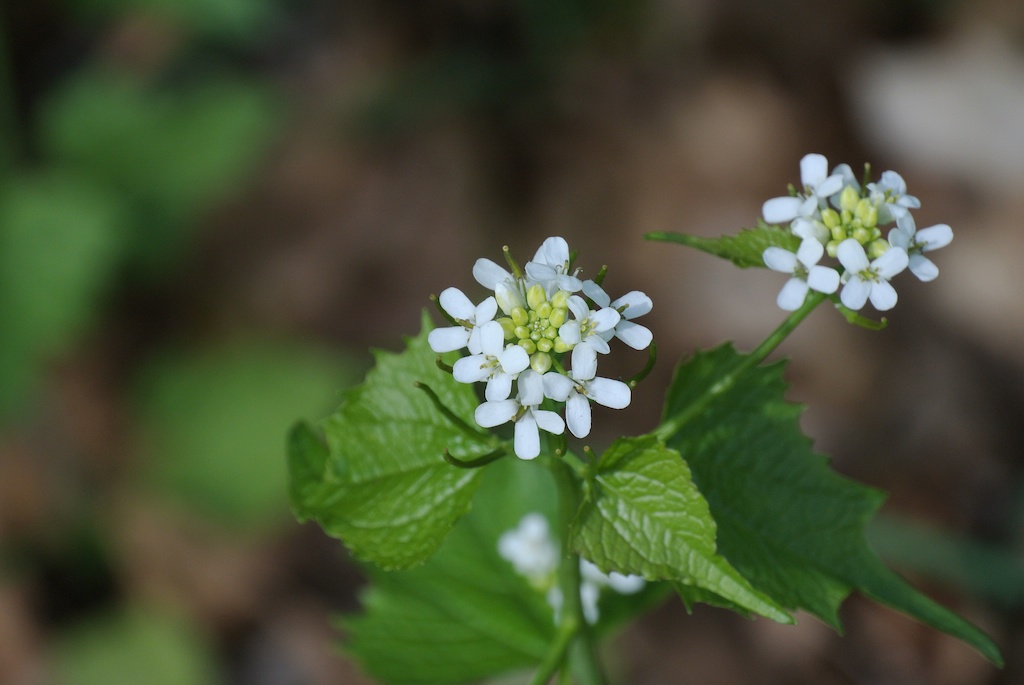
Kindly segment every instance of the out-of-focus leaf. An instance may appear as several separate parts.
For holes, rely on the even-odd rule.
[[[73,175],[55,173],[43,176],[26,176],[7,180],[0,190],[0,357],[0,414],[6,413],[22,401],[46,357],[63,351],[90,322],[99,299],[109,282],[120,255],[125,215],[115,197]]]
[[[287,511],[287,482],[285,458],[285,436],[296,414],[322,415],[339,399],[338,390],[351,382],[350,372],[340,360],[302,345],[244,341],[191,355],[179,354],[160,360],[145,371],[140,400],[144,411],[143,421],[152,456],[149,472],[154,487],[188,501],[201,511],[237,525],[259,524],[282,519]]]
[[[799,247],[801,241],[788,230],[778,226],[760,222],[756,228],[741,230],[739,234],[711,238],[671,232],[648,233],[645,238],[649,240],[679,243],[731,261],[738,266],[744,268],[765,266],[762,256],[765,249],[772,246],[780,247],[795,252]]]
[[[149,685],[214,685],[220,681],[212,648],[199,637],[199,633],[184,622],[154,611],[135,608],[113,615],[91,619],[74,627],[57,638],[52,652],[56,681],[62,685],[110,685],[114,683],[145,683]]]
[[[277,111],[265,89],[234,81],[218,81],[167,89],[152,88],[125,77],[102,72],[80,74],[46,103],[41,115],[41,142],[51,157],[63,161],[82,173],[124,194],[137,214],[130,251],[144,269],[170,264],[186,244],[196,218],[244,180],[266,148],[276,127]]]
[[[140,14],[157,17],[183,32],[234,43],[248,43],[256,39],[272,26],[277,9],[275,0],[72,0],[73,9],[83,18],[112,19],[125,15]]]

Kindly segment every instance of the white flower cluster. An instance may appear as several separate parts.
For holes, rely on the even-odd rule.
[[[910,211],[921,206],[917,198],[907,194],[904,179],[894,171],[885,171],[879,180],[862,188],[848,165],[840,164],[829,175],[827,159],[819,154],[808,154],[800,161],[802,188],[792,196],[773,198],[763,204],[763,219],[770,224],[788,224],[793,234],[803,241],[795,253],[779,247],[769,247],[763,251],[764,264],[770,269],[792,275],[778,295],[777,303],[783,310],[794,311],[803,304],[810,289],[830,295],[844,285],[839,299],[850,310],[860,310],[869,299],[876,310],[885,311],[895,306],[898,294],[888,281],[908,267],[922,282],[937,278],[938,268],[924,255],[950,243],[954,234],[948,225],[941,224],[918,230]],[[837,260],[843,269],[818,264],[825,253]],[[887,240],[882,238],[882,227],[892,223],[897,225],[888,232]]]
[[[517,573],[526,578],[532,587],[544,594],[555,612],[556,622],[564,601],[561,589],[557,584],[557,573],[560,556],[558,547],[551,535],[547,519],[541,513],[531,513],[524,516],[517,527],[504,533],[498,540],[498,553],[513,565]],[[635,575],[625,575],[615,572],[605,574],[595,564],[580,558],[580,597],[584,618],[592,625],[599,619],[598,601],[602,590],[608,588],[621,594],[633,594],[641,590],[646,584],[642,577]]]
[[[457,325],[431,330],[427,343],[438,353],[467,349],[469,353],[453,365],[453,378],[462,383],[486,382],[485,401],[476,408],[475,420],[484,429],[514,421],[514,452],[520,459],[533,459],[540,454],[539,429],[562,435],[566,426],[577,439],[588,436],[591,429],[591,401],[617,410],[630,405],[630,386],[620,381],[597,376],[597,357],[610,351],[609,342],[614,336],[638,351],[651,345],[652,332],[633,321],[651,310],[652,302],[643,292],[633,291],[613,302],[597,282],[580,280],[571,269],[569,247],[561,236],[546,239],[523,271],[513,265],[514,274],[489,259],[480,258],[472,268],[475,279],[494,294],[476,305],[457,288],[448,288],[439,295],[440,307]],[[540,407],[546,399],[565,404],[565,420],[557,413]],[[569,353],[572,365],[567,371],[561,361]]]

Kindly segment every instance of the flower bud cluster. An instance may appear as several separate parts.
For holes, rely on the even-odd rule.
[[[653,341],[649,329],[632,321],[650,311],[653,303],[643,292],[633,291],[613,302],[597,282],[578,278],[579,270],[573,271],[567,242],[559,236],[547,238],[523,270],[509,257],[510,271],[489,259],[479,258],[472,269],[476,280],[493,293],[477,305],[456,287],[442,291],[438,304],[455,325],[430,331],[427,343],[438,353],[467,349],[469,354],[457,360],[452,369],[455,380],[465,383],[485,382],[485,402],[477,407],[474,418],[481,427],[489,428],[512,421],[515,425],[514,452],[522,459],[534,459],[540,452],[539,429],[561,435],[566,428],[579,439],[588,436],[591,429],[590,401],[612,408],[622,409],[630,404],[631,392],[627,383],[597,376],[597,355],[610,353],[610,339],[617,338],[636,350],[646,349]],[[565,405],[565,420],[556,412],[542,408],[541,404]]]
[[[792,275],[779,294],[777,301],[781,308],[791,311],[801,307],[810,289],[830,295],[844,285],[839,298],[848,309],[860,310],[868,300],[880,312],[896,305],[897,295],[889,280],[907,268],[923,282],[937,278],[938,268],[924,254],[948,245],[953,236],[951,228],[945,223],[918,230],[910,211],[920,207],[919,199],[908,194],[903,178],[894,171],[885,171],[877,181],[861,187],[848,164],[839,164],[829,175],[827,159],[820,154],[808,154],[801,161],[801,190],[791,189],[791,196],[769,199],[762,208],[763,219],[770,224],[788,224],[788,229],[803,242],[795,253],[779,247],[769,247],[763,251],[763,262],[771,269]],[[839,266],[818,265],[825,254],[838,260]],[[883,237],[883,227],[894,223],[887,236]]]
[[[517,527],[502,534],[498,541],[498,551],[501,557],[510,562],[517,573],[525,578],[534,589],[545,595],[554,612],[557,621],[564,601],[561,589],[557,584],[557,573],[560,557],[558,545],[551,535],[547,519],[542,514],[534,512],[524,516]],[[645,582],[642,577],[614,572],[606,574],[591,562],[580,558],[580,597],[584,619],[591,624],[595,624],[599,617],[598,601],[602,590],[607,588],[621,594],[633,594],[644,588]]]

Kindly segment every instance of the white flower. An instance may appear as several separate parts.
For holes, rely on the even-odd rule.
[[[883,225],[909,215],[909,209],[915,209],[921,206],[918,198],[906,194],[907,189],[905,181],[897,172],[889,170],[884,172],[878,182],[868,184],[869,198],[878,208],[878,221]]]
[[[516,528],[503,533],[498,541],[498,550],[501,557],[512,563],[516,572],[528,579],[533,586],[541,589],[553,583],[559,561],[558,548],[551,537],[547,520],[541,513],[530,513],[523,517]]]
[[[840,274],[833,268],[817,265],[824,253],[824,245],[814,238],[803,240],[796,253],[774,246],[766,248],[763,253],[763,261],[767,267],[779,272],[793,275],[778,294],[777,305],[785,311],[794,311],[802,305],[810,288],[825,294],[833,293],[839,288]]]
[[[799,217],[811,218],[829,197],[843,189],[843,177],[838,174],[829,175],[827,159],[819,154],[807,154],[800,161],[802,192],[795,197],[776,197],[765,202],[762,209],[763,218],[767,223],[774,224],[789,222]]]
[[[570,255],[567,242],[562,237],[550,237],[544,241],[532,260],[525,265],[525,269],[527,276],[531,281],[539,283],[544,287],[548,297],[552,297],[557,291],[564,290],[571,293],[580,291],[583,285],[581,280],[574,275],[568,273],[570,266]]]
[[[590,310],[585,300],[577,294],[568,298],[567,305],[575,318],[563,324],[558,331],[559,337],[571,347],[582,344],[589,345],[602,354],[607,354],[610,350],[608,343],[602,334],[608,331],[613,331],[621,318],[620,313],[611,307],[604,307],[596,312]]]
[[[475,279],[484,287],[494,292],[497,304],[506,315],[510,315],[513,308],[526,305],[522,280],[517,279],[508,271],[490,259],[480,258],[475,263],[472,271]]]
[[[923,254],[939,249],[949,244],[953,237],[952,229],[946,224],[938,224],[918,231],[912,215],[908,213],[898,219],[897,228],[890,231],[888,238],[890,245],[904,249],[909,254],[909,269],[919,280],[927,282],[935,279],[939,272],[938,267]]]
[[[639,324],[634,323],[633,320],[651,311],[653,304],[650,298],[641,291],[632,291],[614,301],[610,301],[610,297],[598,284],[591,280],[583,282],[583,292],[600,307],[610,307],[620,312],[621,318],[612,331],[607,331],[601,335],[605,340],[609,340],[613,335],[635,350],[644,350],[651,344],[653,337],[649,329]]]
[[[540,452],[539,428],[554,434],[562,434],[565,429],[565,422],[556,412],[538,409],[544,398],[544,387],[543,376],[527,368],[518,375],[518,395],[515,399],[489,400],[478,406],[475,411],[476,422],[483,428],[491,428],[511,421],[515,421],[514,440],[514,452],[519,459],[530,460],[536,458]]]
[[[585,620],[591,625],[595,624],[599,618],[598,601],[602,588],[608,587],[620,594],[633,594],[641,590],[645,584],[644,578],[636,575],[625,575],[615,572],[606,574],[590,561],[580,558],[580,565],[581,578],[580,591],[581,607]]]
[[[449,352],[468,347],[472,354],[480,354],[480,327],[493,320],[497,310],[497,304],[494,297],[488,297],[478,305],[474,305],[465,294],[457,288],[449,287],[440,294],[439,301],[441,308],[461,325],[434,329],[428,335],[428,344],[434,352],[441,353]]]
[[[530,357],[521,346],[514,344],[504,345],[504,333],[500,323],[491,320],[478,328],[479,336],[480,353],[461,358],[453,365],[453,377],[459,382],[469,384],[486,380],[485,398],[489,401],[506,400],[511,393],[512,382],[518,374],[530,366]]]
[[[615,409],[623,409],[629,405],[631,398],[631,392],[628,385],[620,381],[596,376],[597,366],[597,353],[590,345],[578,345],[572,352],[572,367],[567,376],[556,372],[548,372],[543,376],[545,394],[553,400],[566,403],[566,421],[569,430],[576,438],[583,438],[590,434],[592,422],[590,401]]]
[[[840,243],[837,249],[837,257],[846,270],[842,278],[845,284],[840,297],[843,304],[851,310],[860,310],[869,299],[876,310],[885,311],[894,307],[897,301],[897,293],[888,281],[907,267],[909,261],[907,252],[899,247],[891,247],[882,255],[869,263],[863,246],[855,239],[849,238]]]

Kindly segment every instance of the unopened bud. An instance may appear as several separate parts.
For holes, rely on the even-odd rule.
[[[544,352],[537,352],[531,355],[530,366],[536,372],[540,374],[546,373],[552,367],[552,361],[550,356]]]
[[[843,211],[854,212],[860,199],[859,194],[855,188],[851,185],[847,185],[841,192],[839,201],[840,207]]]
[[[876,239],[869,244],[867,250],[868,255],[873,259],[880,257],[890,248],[889,244],[887,241],[880,239]]]
[[[542,304],[546,302],[547,298],[543,287],[539,284],[533,284],[527,292],[527,302],[530,308],[535,310]]]

